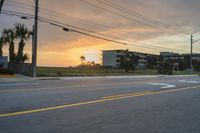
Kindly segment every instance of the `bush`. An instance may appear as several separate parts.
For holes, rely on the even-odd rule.
[[[0,75],[4,75],[9,74],[10,75],[14,75],[14,71],[13,71],[9,69],[0,69]]]
[[[160,63],[158,68],[158,72],[159,74],[163,74],[172,75],[173,73],[173,63],[169,62],[163,62],[165,63]]]
[[[196,71],[200,71],[200,62],[196,62],[198,63],[195,63],[194,70]]]

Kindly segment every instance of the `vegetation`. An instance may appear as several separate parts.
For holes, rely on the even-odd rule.
[[[165,61],[167,62],[160,63],[158,68],[158,72],[159,74],[163,74],[172,75],[173,73],[173,63],[169,61]]]
[[[3,45],[3,37],[0,37],[0,56],[4,55],[3,54],[3,49],[2,51]]]
[[[4,29],[2,35],[3,33],[3,39],[4,41],[3,42],[6,46],[8,43],[9,47],[9,58],[10,62],[14,62],[15,55],[14,50],[15,49],[14,46],[14,42],[16,38],[14,31],[11,29]]]
[[[38,67],[38,76],[46,77],[51,76],[49,77],[66,76],[122,76],[141,75],[156,75],[158,74],[156,69],[149,69],[143,70],[139,69],[135,69],[135,71],[129,71],[128,73],[124,71],[124,69],[107,68],[99,67],[70,67],[66,68],[54,67]]]
[[[20,63],[24,63],[25,60],[29,58],[28,57],[26,53],[25,55],[23,52],[25,44],[25,40],[26,41],[30,39],[30,35],[33,33],[29,31],[28,30],[25,26],[24,24],[16,24],[15,26],[15,30],[16,38],[20,40],[18,47],[18,52],[16,58],[16,62]]]
[[[196,62],[194,68],[195,71],[199,71],[200,73],[200,62]]]
[[[81,56],[80,58],[81,62],[81,66],[82,64],[83,66],[86,59],[85,56]]]
[[[134,71],[136,67],[136,62],[137,60],[135,55],[131,55],[129,51],[127,49],[122,56],[120,58],[120,67],[121,69],[125,69],[126,72],[129,72],[130,70]]]
[[[25,41],[29,40],[31,35],[32,35],[32,32],[27,29],[24,24],[15,24],[15,28],[11,29],[4,29],[1,36],[0,37],[0,56],[4,55],[3,54],[3,50],[2,50],[4,45],[9,45],[9,61],[12,62],[22,63],[28,59],[28,55],[26,54],[24,54]],[[18,39],[19,40],[18,47],[18,51],[19,52],[15,53],[15,43]]]
[[[0,75],[14,75],[14,71],[13,71],[9,69],[0,69]]]

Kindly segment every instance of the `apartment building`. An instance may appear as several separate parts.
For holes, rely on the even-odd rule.
[[[122,57],[126,51],[127,52],[126,50],[104,50],[102,51],[103,55],[102,53],[103,66],[108,67],[119,68],[120,62],[121,55]],[[158,55],[149,54],[145,53],[136,52],[128,51],[130,55],[134,55],[136,57],[137,61],[137,66],[135,67],[140,68],[145,68],[149,66],[154,67],[152,66],[157,66],[157,61],[159,57]]]

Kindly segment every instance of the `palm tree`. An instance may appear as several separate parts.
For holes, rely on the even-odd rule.
[[[15,24],[15,28],[16,36],[19,40],[20,38],[20,41],[18,47],[18,52],[16,58],[16,62],[20,63],[23,62],[24,62],[25,57],[23,56],[25,56],[23,52],[24,50],[25,45],[25,41],[29,40],[30,39],[30,35],[33,33],[27,29],[29,28],[26,28],[24,24]]]
[[[4,39],[3,43],[5,44],[9,44],[9,60],[10,62],[14,62],[15,57],[14,48],[14,41],[16,36],[15,35],[14,31],[11,29],[5,29],[3,32],[3,39],[4,37],[3,41]]]
[[[2,36],[1,38],[0,36],[0,56],[3,56],[3,41],[4,41]]]
[[[82,66],[86,58],[84,57],[86,56],[81,56],[80,58]]]

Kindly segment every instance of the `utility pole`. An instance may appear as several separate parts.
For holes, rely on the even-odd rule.
[[[33,77],[37,77],[37,44],[38,36],[37,38],[38,32],[38,12],[39,4],[39,0],[35,0],[35,21],[33,35],[33,39],[34,39],[33,44],[33,48],[32,52],[33,50],[32,57],[32,61],[33,73]]]
[[[195,40],[193,39],[193,35],[191,35],[191,50],[190,61],[190,65],[191,75],[193,72],[193,59],[192,61],[193,55],[193,44],[199,41],[200,39]]]
[[[193,56],[193,35],[191,35],[191,49],[190,62],[190,69],[192,75],[193,69],[193,64],[192,60]]]
[[[0,13],[1,15],[1,11],[3,6],[4,0],[0,0]]]

